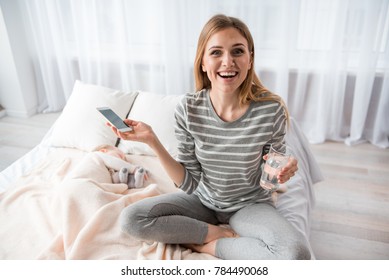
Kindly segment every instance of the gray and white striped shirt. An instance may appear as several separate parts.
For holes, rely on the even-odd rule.
[[[279,103],[274,101],[258,102],[251,102],[247,112],[236,121],[228,122],[221,120],[214,110],[209,95],[209,90],[203,90],[196,93],[186,95],[178,105],[175,112],[176,123],[175,132],[179,143],[177,160],[183,164],[186,170],[184,182],[179,187],[187,193],[195,192],[205,206],[216,211],[231,212],[253,203],[258,202],[270,201],[271,194],[259,186],[262,160],[264,148],[273,143],[283,142],[286,128],[285,111]]]

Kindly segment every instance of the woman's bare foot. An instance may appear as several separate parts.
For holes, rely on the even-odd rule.
[[[200,253],[206,253],[215,256],[216,248],[216,244],[219,238],[235,238],[239,237],[237,233],[236,233],[230,228],[222,226],[218,226],[209,224],[208,227],[208,233],[204,241],[204,244],[183,244],[184,247],[192,250],[193,251]]]
[[[204,243],[208,243],[214,240],[216,240],[222,238],[231,238],[238,237],[238,235],[230,228],[222,226],[213,225],[209,224],[208,227],[208,233],[204,241]]]

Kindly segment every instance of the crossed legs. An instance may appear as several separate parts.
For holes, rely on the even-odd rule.
[[[233,214],[230,219],[231,228],[219,226],[220,221],[216,212],[205,207],[195,195],[191,195],[181,192],[176,192],[142,200],[127,207],[121,214],[121,224],[124,231],[137,238],[145,240],[151,240],[171,244],[182,244],[186,247],[196,251],[210,254],[223,259],[309,259],[309,252],[303,241],[305,239],[279,214],[275,208],[267,204],[254,204],[246,207]]]

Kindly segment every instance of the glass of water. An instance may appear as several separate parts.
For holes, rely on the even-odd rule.
[[[260,186],[265,189],[272,191],[276,191],[279,187],[279,185],[277,177],[281,170],[287,163],[291,154],[287,150],[287,146],[282,144],[276,146],[271,145],[269,150],[268,157],[265,164],[263,166],[262,173],[260,181]]]

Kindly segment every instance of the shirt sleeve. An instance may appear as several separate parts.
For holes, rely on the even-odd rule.
[[[271,144],[272,144],[276,146],[280,146],[285,143],[285,138],[287,123],[285,108],[280,104],[280,105],[277,109],[274,119],[273,126],[273,132],[270,145]]]
[[[198,186],[199,182],[201,178],[202,170],[201,166],[196,156],[195,151],[195,141],[188,127],[189,121],[186,106],[186,97],[177,106],[175,112],[175,117],[176,123],[175,130],[175,134],[178,141],[178,150],[177,161],[181,163],[184,167],[185,175],[183,183],[178,187],[189,194],[193,192]]]

